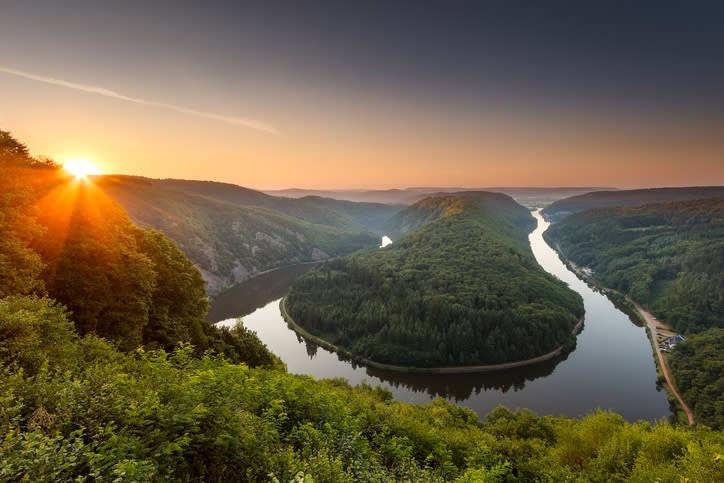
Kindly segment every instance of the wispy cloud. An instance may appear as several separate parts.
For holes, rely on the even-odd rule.
[[[216,114],[197,110],[182,106],[132,97],[102,87],[67,81],[0,66],[0,72],[54,85],[134,103],[149,106],[159,107],[185,114],[241,126],[273,134],[277,134],[277,130],[270,124],[260,121]]]

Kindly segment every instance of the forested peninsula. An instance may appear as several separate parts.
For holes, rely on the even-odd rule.
[[[428,198],[413,205],[395,218],[404,221],[400,226],[413,231],[384,249],[359,253],[327,262],[305,274],[293,284],[285,303],[290,315],[304,329],[360,358],[382,363],[412,367],[465,366],[495,364],[538,357],[575,340],[572,330],[584,313],[581,297],[542,269],[536,262],[528,244],[527,233],[536,225],[528,211],[505,195],[489,193],[468,193],[461,195]]]

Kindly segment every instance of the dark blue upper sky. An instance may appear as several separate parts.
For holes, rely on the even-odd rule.
[[[233,93],[234,103],[227,106],[245,117],[263,120],[288,133],[296,111],[313,125],[310,105],[323,104],[322,110],[355,112],[360,103],[358,118],[368,120],[367,105],[388,104],[414,118],[415,105],[428,105],[431,112],[475,117],[479,111],[510,112],[537,119],[547,116],[613,122],[627,117],[716,132],[724,123],[724,2],[710,4],[694,2],[599,2],[367,1],[214,2],[140,1],[36,2],[4,2],[0,19],[0,67],[111,89],[145,99],[182,105],[185,96],[215,112],[224,107],[221,92]],[[190,93],[207,92],[203,102]]]

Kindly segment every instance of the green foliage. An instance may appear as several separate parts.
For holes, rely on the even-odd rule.
[[[698,334],[689,336],[685,342],[679,343],[670,355],[669,364],[679,391],[694,413],[695,421],[719,429],[724,428],[724,329],[716,328]]]
[[[595,272],[595,276],[603,285],[628,294],[639,303],[650,307],[651,311],[680,332],[696,332],[712,327],[724,327],[724,197],[703,200],[675,202],[628,207],[594,209],[573,215],[550,227],[544,235],[551,246],[558,246],[564,255],[580,265],[589,265]]]
[[[265,369],[252,369],[209,354],[195,358],[192,346],[181,345],[171,353],[155,351],[120,352],[93,336],[80,339],[72,333],[65,312],[47,299],[17,297],[3,302],[3,314],[11,314],[16,324],[28,323],[38,335],[52,324],[65,328],[37,348],[59,343],[65,349],[52,356],[52,363],[39,364],[6,351],[0,354],[0,481],[312,481],[317,482],[442,481],[681,481],[721,481],[724,476],[724,434],[714,431],[645,423],[629,424],[615,414],[600,412],[579,420],[536,416],[529,411],[494,410],[482,424],[473,412],[441,399],[422,407],[392,400],[387,392],[364,385],[352,387],[340,380],[321,380]]]
[[[160,232],[135,226],[121,209],[92,183],[74,181],[47,162],[28,157],[27,148],[0,130],[0,165],[3,169],[0,185],[0,226],[4,235],[0,238],[0,297],[31,293],[48,294],[72,311],[75,328],[81,335],[93,333],[114,340],[122,350],[133,350],[140,345],[171,350],[180,342],[192,342],[198,354],[211,347],[231,360],[269,367],[282,365],[253,334],[241,329],[219,331],[205,321],[207,306],[203,277],[173,241]],[[46,342],[66,326],[53,326],[64,310],[45,299],[37,299],[28,308],[47,305],[41,319],[24,326],[17,324],[19,297],[3,300],[3,328],[0,336],[6,339],[2,349],[36,361],[25,370],[35,371],[56,351]]]
[[[39,255],[32,250],[29,246],[31,242],[39,238],[44,231],[27,212],[31,209],[33,199],[29,190],[18,183],[8,167],[0,175],[0,243],[0,297],[20,293],[31,293],[37,290],[42,290],[43,286],[40,274],[44,266]]]
[[[0,361],[17,363],[30,375],[36,374],[44,364],[53,365],[66,359],[69,354],[68,342],[74,343],[77,337],[72,324],[67,318],[66,310],[51,299],[34,297],[12,296],[0,299]]]
[[[292,318],[309,332],[349,351],[354,355],[380,362],[409,366],[427,367],[489,364],[530,358],[550,352],[571,339],[571,331],[584,312],[580,297],[538,266],[529,248],[524,232],[486,204],[467,199],[447,197],[425,200],[417,205],[422,227],[385,249],[350,256],[325,263],[297,279],[290,290],[286,305]],[[431,209],[437,218],[429,222]],[[405,219],[414,218],[410,209]],[[526,209],[518,207],[530,219]]]
[[[219,354],[224,355],[231,363],[244,363],[251,367],[260,367],[284,369],[285,365],[279,358],[270,352],[266,346],[258,337],[255,332],[248,330],[241,321],[231,328],[219,328],[212,326],[207,326],[209,348]]]
[[[39,275],[43,268],[42,260],[29,246],[31,242],[39,238],[43,233],[42,227],[36,223],[33,214],[34,195],[31,189],[22,182],[18,174],[32,166],[44,164],[30,156],[26,146],[16,140],[7,132],[0,130],[0,275],[0,297],[19,293],[28,294],[42,289],[43,285]]]
[[[124,350],[131,350],[142,344],[152,347],[172,348],[178,341],[191,341],[203,351],[207,343],[203,328],[207,306],[203,280],[197,270],[172,241],[160,233],[136,227],[119,207],[101,193],[90,183],[78,183],[55,172],[42,172],[32,169],[23,174],[26,185],[32,179],[37,188],[38,220],[45,229],[46,235],[33,241],[32,246],[46,265],[41,275],[49,294],[69,308],[80,334],[94,333],[117,341]]]
[[[208,308],[204,282],[199,272],[188,258],[181,252],[173,241],[160,232],[145,228],[140,243],[140,249],[151,261],[155,272],[156,284],[152,294],[148,323],[144,328],[143,339],[148,346],[154,344],[162,348],[172,348],[178,341],[188,341],[199,347],[207,347],[207,338],[204,332],[205,323],[204,318]]]

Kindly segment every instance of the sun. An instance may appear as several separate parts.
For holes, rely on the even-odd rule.
[[[102,174],[99,168],[87,160],[76,159],[67,161],[63,164],[63,168],[68,172],[76,177],[76,179],[86,179],[88,175],[97,175]]]

